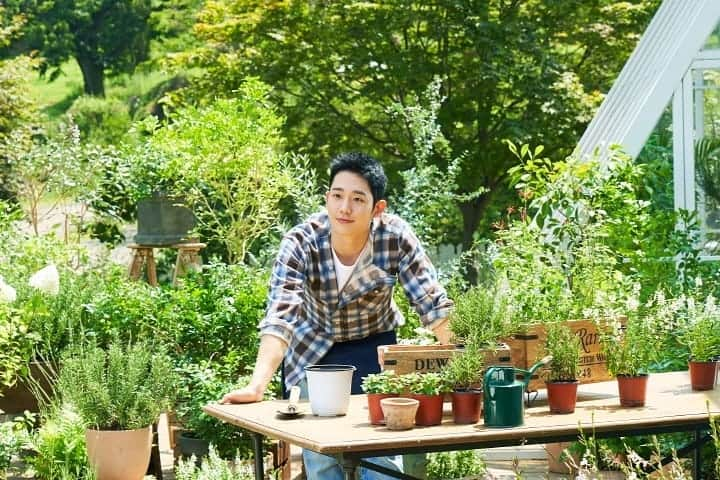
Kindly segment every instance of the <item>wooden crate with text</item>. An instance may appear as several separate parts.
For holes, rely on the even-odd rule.
[[[578,380],[581,384],[605,381],[612,378],[607,369],[605,356],[601,348],[599,327],[593,320],[577,320],[565,322],[580,339],[582,348],[580,362],[580,372]],[[512,359],[512,364],[519,368],[528,369],[541,358],[545,356],[544,349],[546,338],[546,332],[545,325],[539,324],[530,327],[524,332],[502,340],[509,346]],[[534,374],[529,384],[528,390],[534,391],[545,387],[544,368]]]
[[[446,365],[452,356],[462,351],[462,347],[451,345],[429,345],[425,346],[415,345],[386,345],[378,347],[378,360],[382,370],[393,370],[397,375],[416,372],[422,373],[429,372],[438,372]],[[511,365],[511,351],[507,345],[501,344],[495,349],[486,351],[484,362],[486,366],[493,365]]]

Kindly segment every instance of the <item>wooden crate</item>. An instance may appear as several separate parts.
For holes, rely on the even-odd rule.
[[[590,320],[578,320],[565,322],[580,339],[582,347],[579,380],[581,384],[605,381],[612,378],[607,369],[606,360],[600,346],[600,333],[596,324]],[[544,347],[546,339],[546,332],[545,325],[535,325],[530,327],[524,332],[503,340],[510,348],[512,360],[512,364],[519,368],[528,369],[541,358],[545,356]],[[527,390],[533,391],[546,387],[542,368],[531,379]]]
[[[393,370],[397,375],[416,372],[438,372],[447,364],[451,357],[463,349],[454,345],[430,345],[426,346],[410,345],[385,345],[377,347],[378,355],[378,360],[382,370]],[[507,345],[501,344],[494,350],[488,350],[485,354],[484,365],[511,365],[511,351]]]

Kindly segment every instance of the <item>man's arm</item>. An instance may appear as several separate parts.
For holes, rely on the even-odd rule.
[[[448,317],[454,305],[452,301],[448,298],[445,290],[439,281],[435,269],[409,224],[402,234],[399,244],[400,251],[399,270],[399,279],[411,304],[419,315],[423,325],[432,330],[439,342],[445,344],[450,343],[451,335],[448,326]]]
[[[261,341],[252,377],[250,382],[246,387],[232,391],[223,396],[219,403],[225,404],[238,403],[249,403],[261,401],[268,384],[282,361],[287,345],[284,341],[276,336],[267,334],[261,336]]]

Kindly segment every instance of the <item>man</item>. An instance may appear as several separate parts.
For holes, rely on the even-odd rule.
[[[360,385],[362,377],[379,371],[376,346],[396,343],[395,329],[402,321],[402,316],[392,300],[393,287],[398,280],[425,326],[431,328],[442,343],[448,343],[447,317],[453,305],[438,282],[434,268],[409,225],[398,217],[384,212],[387,205],[385,198],[387,179],[381,165],[370,156],[358,152],[338,155],[330,165],[330,190],[325,194],[327,212],[315,214],[284,236],[273,270],[266,314],[260,325],[261,341],[253,376],[248,386],[224,395],[221,403],[243,403],[260,401],[269,381],[284,358],[285,389],[298,384],[305,388],[304,367],[313,364],[351,364],[357,368],[353,376],[352,394],[361,393]],[[308,479],[343,478],[341,469],[332,458],[305,450],[303,454]],[[381,478],[364,472],[364,478]]]

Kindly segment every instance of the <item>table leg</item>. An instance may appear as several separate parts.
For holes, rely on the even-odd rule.
[[[695,447],[694,451],[693,472],[693,479],[697,480],[701,478],[702,470],[702,455],[701,457],[702,445],[703,443],[701,439],[702,435],[702,430],[695,430]]]
[[[264,465],[263,442],[263,436],[257,433],[251,432],[255,461],[255,476],[256,480],[264,480]]]
[[[355,480],[356,476],[356,472],[359,467],[360,461],[359,459],[353,456],[349,456],[339,455],[337,458],[339,464],[342,465],[345,480]]]

